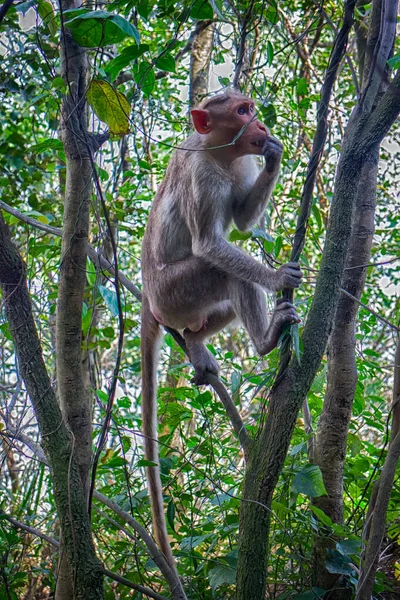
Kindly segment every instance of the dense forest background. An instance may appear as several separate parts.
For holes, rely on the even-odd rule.
[[[0,320],[0,599],[57,600],[113,598],[283,600],[398,598],[400,593],[400,491],[397,464],[400,453],[400,225],[399,174],[400,51],[396,31],[398,2],[382,0],[367,2],[228,0],[118,0],[102,3],[38,0],[19,3],[7,0],[0,8],[0,284],[2,289]],[[284,334],[281,346],[264,359],[258,357],[240,325],[211,338],[208,347],[221,365],[220,381],[213,387],[196,388],[191,382],[193,371],[174,331],[164,335],[159,374],[159,433],[162,479],[170,538],[181,581],[167,567],[152,538],[141,429],[140,318],[140,250],[149,209],[172,152],[191,131],[189,110],[204,97],[234,84],[256,101],[258,116],[284,144],[282,172],[262,223],[244,235],[233,228],[228,239],[275,268],[291,259],[300,260],[306,278],[293,299],[303,322]]]

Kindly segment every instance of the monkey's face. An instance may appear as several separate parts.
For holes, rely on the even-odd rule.
[[[210,147],[227,145],[226,151],[232,159],[249,154],[258,155],[263,155],[263,149],[270,135],[268,130],[256,117],[255,106],[252,100],[239,94],[236,96],[228,97],[225,102],[209,106],[205,109],[194,109],[191,114],[196,131],[201,134],[207,136],[206,145]]]

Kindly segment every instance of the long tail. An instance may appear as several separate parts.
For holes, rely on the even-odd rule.
[[[144,295],[142,307],[141,344],[142,376],[142,424],[144,437],[145,457],[147,461],[156,462],[157,466],[146,467],[148,485],[151,504],[153,528],[153,532],[161,550],[164,554],[172,570],[177,574],[177,570],[168,536],[163,503],[163,497],[159,464],[157,410],[157,368],[161,334],[160,327],[150,310],[149,303]]]

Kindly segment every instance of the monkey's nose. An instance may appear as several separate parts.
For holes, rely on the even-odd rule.
[[[265,133],[268,134],[269,132],[266,126],[259,121],[258,122],[258,128]]]

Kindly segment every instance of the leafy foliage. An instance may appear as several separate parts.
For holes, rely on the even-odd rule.
[[[63,23],[78,44],[89,49],[91,80],[86,91],[93,133],[108,129],[115,136],[97,156],[99,179],[117,236],[119,270],[140,287],[140,249],[149,209],[173,149],[183,141],[189,130],[187,92],[190,76],[190,40],[198,20],[216,19],[216,33],[212,55],[211,89],[216,91],[230,82],[242,31],[237,15],[243,18],[250,3],[194,2],[162,0],[115,0],[100,10],[80,9],[61,13],[49,0],[22,3],[11,8],[1,26],[2,51],[0,125],[0,170],[1,200],[44,225],[62,227],[65,180],[65,155],[57,134],[62,99],[69,86],[60,78],[59,35]],[[357,582],[362,527],[374,481],[378,476],[385,456],[388,434],[395,333],[379,317],[398,325],[400,316],[399,287],[400,210],[395,185],[399,178],[398,125],[383,145],[377,197],[377,216],[372,259],[356,325],[358,381],[346,457],[344,487],[344,525],[336,524],[309,499],[326,494],[320,470],[309,462],[304,417],[299,417],[283,472],[274,498],[268,597],[306,600],[323,595],[323,590],[311,587],[313,536],[325,536],[334,542],[327,561],[329,572],[342,575],[353,591]],[[219,400],[209,391],[191,386],[191,368],[181,349],[168,334],[163,341],[159,396],[161,466],[169,534],[192,600],[234,598],[240,501],[244,467],[243,458]],[[248,35],[255,62],[248,62],[244,84],[257,101],[260,117],[285,144],[282,173],[266,217],[266,226],[245,234],[232,230],[230,240],[275,267],[288,260],[311,142],[315,131],[316,103],[342,7],[330,1],[323,4],[328,17],[320,28],[314,3],[253,3],[254,27]],[[48,471],[15,432],[23,432],[33,443],[40,443],[5,318],[1,313],[1,433],[12,431],[11,437],[2,435],[4,456],[0,500],[5,513],[52,536],[59,534]],[[107,446],[98,465],[96,488],[150,528],[150,517],[141,434],[139,334],[140,304],[130,292],[123,290],[125,343]],[[113,279],[88,261],[86,294],[82,322],[84,359],[89,363],[88,384],[94,403],[94,446],[105,418],[108,384],[115,365],[118,313]],[[329,134],[318,177],[302,265],[308,277],[295,302],[304,322],[308,312],[321,257],[343,128],[357,100],[354,79],[346,62],[336,87],[329,117]],[[221,365],[221,375],[252,434],[256,434],[268,408],[268,392],[278,367],[277,350],[265,360],[258,358],[241,328],[214,336],[209,347]],[[35,316],[49,373],[54,373],[55,319],[61,252],[60,238],[4,213],[14,240],[26,261]],[[19,598],[32,591],[42,599],[54,588],[58,559],[47,542],[15,528],[0,515],[0,597]],[[167,595],[165,582],[143,549],[124,534],[125,523],[96,501],[93,522],[96,547],[106,567],[139,584],[148,573],[154,588]],[[387,543],[397,550],[376,581],[376,592],[387,598],[399,578],[399,539],[398,510],[400,491],[397,480],[389,503]],[[106,256],[111,256],[102,206],[94,194],[92,204],[91,243]],[[321,416],[327,377],[325,359],[307,397],[314,425]],[[131,591],[107,579],[106,598],[131,598]],[[303,38],[313,50],[308,68],[295,52]],[[302,323],[293,335],[297,359],[301,362]],[[349,50],[350,59],[357,65],[354,43]],[[398,47],[390,64],[398,67]]]

